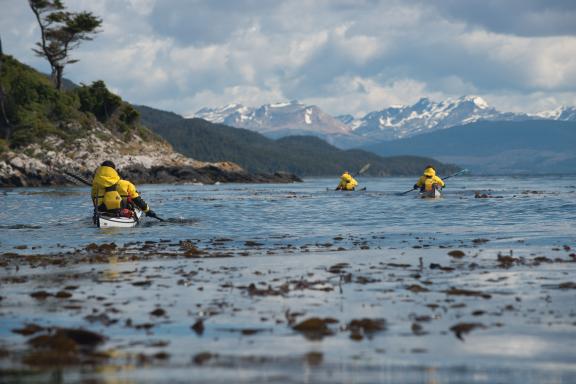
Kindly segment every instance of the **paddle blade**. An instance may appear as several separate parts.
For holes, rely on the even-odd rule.
[[[158,216],[157,215],[157,214],[153,212],[149,212],[147,215],[147,217],[151,217],[156,219],[162,222],[166,221]]]
[[[357,173],[357,175],[363,174],[365,172],[370,168],[371,164],[369,163],[365,164]]]

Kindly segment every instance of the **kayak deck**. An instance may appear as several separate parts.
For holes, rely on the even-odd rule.
[[[441,191],[437,189],[432,189],[434,190],[428,191],[420,192],[420,198],[427,199],[437,199],[442,197],[442,195]]]
[[[95,224],[100,228],[131,228],[136,226],[142,222],[143,218],[143,212],[135,208],[133,217],[119,217],[100,212],[96,213],[94,220]]]

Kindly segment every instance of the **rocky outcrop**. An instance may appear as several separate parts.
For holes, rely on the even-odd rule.
[[[162,166],[145,169],[131,167],[123,169],[121,172],[122,176],[127,179],[139,184],[146,183],[193,183],[212,184],[217,182],[232,183],[236,182],[241,183],[285,183],[298,182],[303,181],[296,176],[292,174],[281,172],[277,172],[273,174],[254,174],[248,173],[243,170],[233,170],[227,169],[226,163],[216,163],[197,168],[186,166]]]
[[[104,128],[99,131],[97,126],[87,137],[68,142],[56,137],[50,137],[41,144],[32,144],[15,152],[11,150],[0,155],[0,187],[42,186],[70,184],[74,180],[65,176],[67,172],[78,175],[90,181],[94,170],[105,160],[113,160],[123,177],[136,183],[195,183],[212,184],[218,182],[236,182],[251,183],[274,182],[283,183],[301,181],[297,176],[283,173],[268,175],[248,173],[238,165],[230,162],[207,163],[188,158],[173,151],[170,145],[161,140],[144,141],[141,137],[134,135],[127,143],[107,134]]]
[[[119,170],[120,174],[125,178],[137,184],[148,183],[191,183],[212,184],[220,182],[231,183],[282,183],[301,182],[302,180],[295,175],[283,172],[279,172],[272,174],[252,174],[246,172],[236,164],[227,162],[217,163],[211,163],[193,162],[193,164],[173,164],[169,163],[147,167],[138,161],[130,163],[121,158],[123,164],[128,164]],[[47,164],[23,154],[8,153],[4,155],[4,159],[0,160],[0,187],[30,187],[56,185],[63,185],[77,183],[73,178],[67,176],[67,172],[79,176],[85,180],[90,181],[97,164],[91,169],[66,163]]]

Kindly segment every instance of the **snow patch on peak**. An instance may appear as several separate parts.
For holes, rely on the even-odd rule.
[[[236,113],[240,110],[246,109],[245,107],[239,104],[229,104],[223,107],[215,108],[203,108],[199,110],[193,115],[188,118],[201,118],[214,123],[224,123],[225,116],[231,114]]]
[[[543,111],[532,114],[532,116],[538,117],[546,119],[554,119],[561,115],[563,108],[564,107],[560,107],[553,110],[551,110]]]
[[[310,125],[312,124],[312,120],[311,115],[312,117],[313,112],[312,108],[306,108],[305,113],[304,119],[306,124]]]
[[[478,108],[484,109],[489,108],[489,105],[483,98],[479,97],[474,97],[473,101]]]
[[[286,107],[292,105],[292,103],[288,102],[278,102],[280,103],[275,103],[267,105],[271,108],[279,108]]]
[[[464,102],[471,102],[477,107],[481,109],[486,109],[491,107],[489,105],[482,97],[478,96],[470,95],[468,96],[463,96],[456,100],[457,103]]]
[[[536,113],[530,115],[538,118],[558,120],[567,121],[576,121],[576,107],[566,106],[561,106],[552,110],[544,111]]]

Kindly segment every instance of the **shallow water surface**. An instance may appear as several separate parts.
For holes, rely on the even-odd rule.
[[[235,382],[372,383],[376,382],[435,383],[576,383],[576,277],[575,178],[563,177],[496,177],[486,178],[464,177],[449,179],[444,199],[420,200],[414,192],[403,197],[394,194],[409,189],[415,180],[406,178],[362,179],[368,191],[345,193],[330,191],[336,180],[316,179],[292,185],[142,185],[142,195],[166,222],[147,221],[142,227],[125,230],[99,230],[91,225],[89,195],[85,188],[11,189],[0,195],[2,221],[0,289],[0,374],[9,382]],[[106,338],[95,347],[57,335],[70,329],[89,330]],[[488,197],[476,199],[476,191]]]
[[[576,177],[456,177],[447,181],[444,198],[437,200],[421,200],[414,191],[402,197],[394,194],[409,189],[415,180],[404,178],[361,178],[368,191],[347,193],[332,191],[335,179],[311,179],[303,183],[284,185],[144,185],[139,188],[143,197],[160,217],[170,219],[163,223],[150,218],[141,228],[117,230],[113,229],[101,230],[91,225],[91,205],[88,187],[19,189],[5,190],[0,197],[0,218],[2,233],[0,252],[23,252],[15,247],[27,245],[26,253],[58,251],[92,243],[136,241],[170,239],[193,239],[204,242],[216,238],[232,239],[226,247],[235,247],[247,240],[256,240],[265,247],[275,247],[280,244],[326,243],[336,236],[372,236],[371,245],[400,246],[410,237],[434,238],[436,242],[468,241],[471,236],[488,237],[500,244],[512,244],[520,239],[531,244],[556,244],[573,238],[576,227],[574,217],[576,210]],[[475,198],[475,191],[487,194],[492,198]]]

